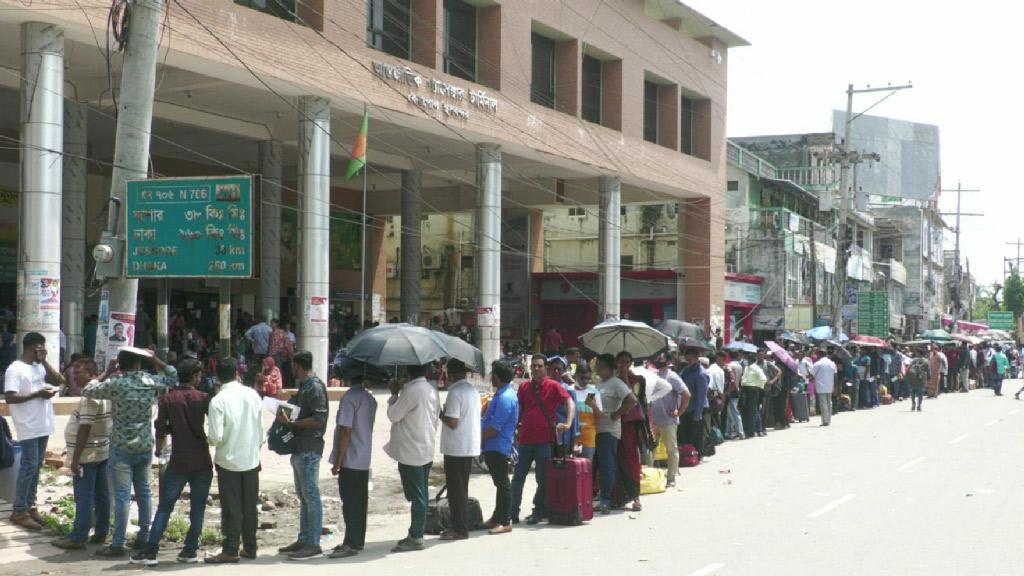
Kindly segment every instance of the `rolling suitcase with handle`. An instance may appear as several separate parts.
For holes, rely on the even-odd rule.
[[[586,458],[552,458],[545,462],[545,504],[547,508],[549,522],[553,524],[570,525],[578,525],[593,518],[593,485],[591,461]]]
[[[809,410],[808,397],[806,392],[793,392],[791,395],[791,403],[793,411],[793,418],[799,422],[809,422]]]

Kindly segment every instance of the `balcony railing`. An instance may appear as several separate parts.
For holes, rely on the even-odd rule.
[[[808,190],[816,191],[829,189],[833,189],[836,184],[835,170],[833,166],[828,165],[824,166],[809,166],[780,168],[776,170],[776,178],[789,180],[803,187]]]

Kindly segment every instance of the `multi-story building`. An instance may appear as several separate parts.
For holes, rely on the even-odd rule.
[[[469,310],[486,358],[495,357],[499,338],[544,322],[529,305],[530,273],[543,270],[543,209],[557,207],[582,209],[599,221],[600,252],[591,264],[600,272],[599,318],[620,315],[620,210],[623,205],[654,202],[677,205],[687,242],[678,242],[676,269],[685,274],[685,317],[720,321],[723,292],[726,79],[729,48],[747,44],[741,38],[677,0],[612,3],[590,0],[557,4],[527,0],[179,0],[164,14],[156,83],[150,171],[152,176],[260,175],[253,277],[233,280],[226,292],[236,308],[297,319],[301,344],[314,350],[318,365],[327,354],[326,331],[317,323],[325,300],[333,313],[367,311],[366,320],[419,320],[451,307]],[[96,293],[86,255],[102,230],[109,191],[121,57],[106,52],[107,22],[121,23],[108,4],[0,0],[0,108],[0,135],[12,144],[0,151],[0,187],[7,198],[18,195],[20,236],[49,225],[63,249],[48,259],[44,277],[62,279],[63,314],[48,314],[42,330],[54,338],[62,323],[72,352],[80,349],[85,295]],[[219,283],[206,278],[179,278],[166,285],[171,309],[187,310],[195,323],[217,317]],[[369,121],[365,207],[361,182],[342,177],[365,112]],[[160,280],[141,282],[142,308],[154,314]],[[19,293],[22,311],[38,306],[39,294]],[[0,294],[15,298],[15,278],[0,278]],[[56,212],[39,212],[37,200],[44,197],[56,199]],[[422,244],[422,235],[437,236],[435,225],[444,229],[442,242]],[[46,145],[31,140],[30,126],[45,131]],[[15,236],[0,236],[9,260]],[[364,212],[370,217],[364,245],[360,228]],[[19,181],[44,185],[45,190],[19,189]],[[396,278],[388,283],[389,259]]]
[[[945,225],[940,214],[934,206],[911,205],[909,200],[907,205],[893,205],[875,209],[878,232],[876,257],[883,264],[891,259],[902,264],[905,269],[906,280],[903,284],[903,299],[902,314],[891,314],[891,319],[901,315],[905,317],[903,323],[903,335],[909,337],[929,328],[940,326],[946,305],[944,271],[944,235]],[[898,292],[890,292],[891,297],[898,297]],[[891,311],[895,305],[890,301]]]

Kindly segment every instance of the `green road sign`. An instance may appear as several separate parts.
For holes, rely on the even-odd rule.
[[[1010,331],[1014,330],[1014,315],[1013,311],[988,311],[988,324],[991,329]]]
[[[126,228],[127,276],[156,278],[171,277],[201,277],[248,278],[252,276],[252,182],[249,176],[176,178],[130,181],[127,185]]]
[[[857,294],[857,334],[884,337],[889,336],[890,323],[889,312],[889,294],[885,291],[862,291]]]

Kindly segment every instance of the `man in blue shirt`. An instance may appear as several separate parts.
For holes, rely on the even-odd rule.
[[[709,378],[699,361],[700,350],[693,348],[688,348],[685,352],[686,366],[680,374],[683,383],[690,392],[692,397],[684,412],[680,417],[680,422],[678,430],[678,440],[680,445],[691,444],[699,453],[703,454],[703,440],[704,434],[703,417],[707,396]]]
[[[513,445],[513,440],[519,417],[519,405],[516,391],[512,389],[511,382],[515,374],[509,364],[501,361],[494,361],[491,366],[491,382],[496,391],[489,402],[481,421],[482,452],[496,490],[496,504],[491,519],[483,525],[489,529],[489,534],[502,534],[512,531],[511,518],[512,490],[509,478],[508,461]]]

